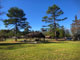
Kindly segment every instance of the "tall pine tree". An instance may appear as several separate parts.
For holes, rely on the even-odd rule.
[[[10,8],[10,11],[9,9],[7,15],[9,19],[5,19],[4,22],[6,26],[8,26],[13,25],[14,27],[13,28],[15,31],[15,37],[16,35],[15,41],[17,41],[17,32],[21,29],[25,29],[27,25],[28,22],[27,21],[26,22],[27,18],[25,18],[25,14],[23,10],[16,7],[12,7],[14,8]]]
[[[49,16],[44,16],[42,21],[48,23],[53,26],[54,26],[54,29],[55,33],[54,34],[56,39],[56,26],[57,22],[56,24],[57,21],[62,21],[68,18],[66,17],[62,19],[58,19],[58,17],[62,15],[64,13],[58,6],[54,4],[54,5],[48,8],[47,14],[49,14]]]

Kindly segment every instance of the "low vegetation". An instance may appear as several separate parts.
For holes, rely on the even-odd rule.
[[[74,41],[76,42],[70,41],[61,41],[48,43],[42,44],[44,43],[38,44],[33,44],[19,43],[9,43],[10,40],[6,42],[9,42],[7,43],[0,43],[0,60],[77,60],[75,59],[80,60],[79,54],[80,52],[80,47],[79,49],[80,45],[80,41]]]

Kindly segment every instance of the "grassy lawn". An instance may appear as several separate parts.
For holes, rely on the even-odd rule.
[[[80,60],[80,41],[73,41],[75,42],[71,41],[67,41],[63,42],[65,41],[61,41],[59,42],[48,43],[42,44],[27,44],[23,43],[25,44],[19,43],[0,43],[0,60]]]

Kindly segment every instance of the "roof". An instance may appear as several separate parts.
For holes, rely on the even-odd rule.
[[[45,38],[44,34],[40,32],[32,32],[28,34],[25,36],[30,37],[40,37],[41,39],[41,37]]]

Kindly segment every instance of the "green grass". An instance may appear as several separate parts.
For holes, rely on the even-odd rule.
[[[64,41],[66,42],[62,41],[61,42],[53,43],[38,44],[28,44],[14,43],[7,43],[3,44],[5,43],[0,43],[0,60],[80,60],[80,41],[73,41],[75,42],[71,41]]]

